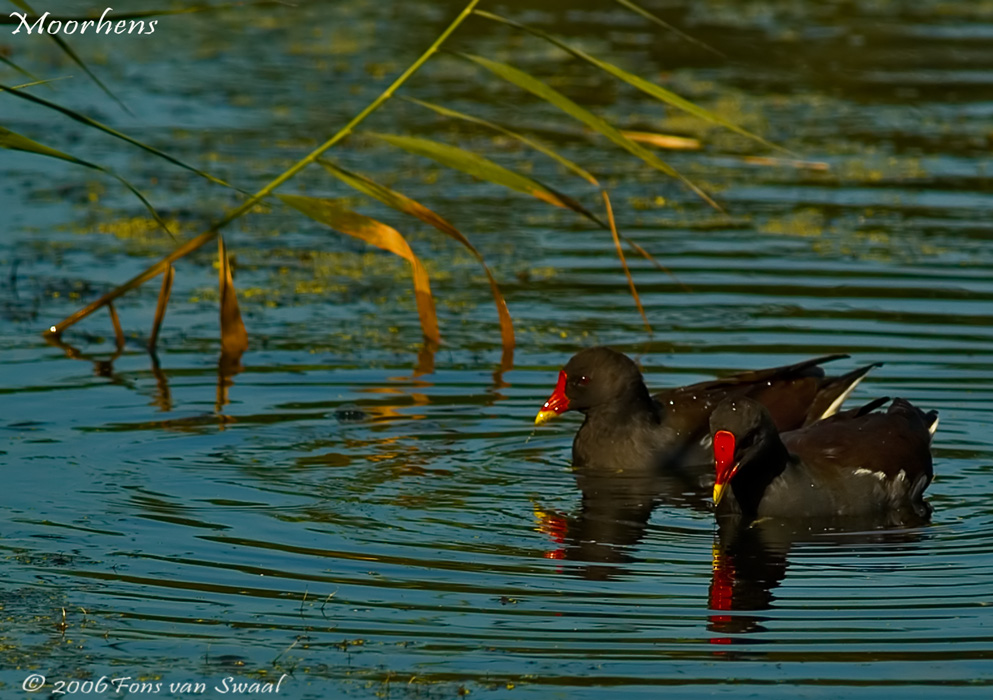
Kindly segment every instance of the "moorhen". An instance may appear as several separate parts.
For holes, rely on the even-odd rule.
[[[819,365],[848,355],[828,355],[788,366],[735,374],[724,378],[662,391],[652,397],[645,385],[637,364],[625,355],[604,346],[581,350],[562,368],[554,391],[534,420],[538,425],[564,412],[577,409],[586,417],[573,442],[573,467],[640,474],[659,469],[679,474],[690,481],[712,483],[713,471],[708,420],[713,409],[726,397],[750,397],[767,406],[779,431],[795,429],[835,413],[860,380],[878,364],[868,365],[836,378],[826,378]]]
[[[856,409],[841,412],[800,429],[780,434],[769,412],[759,403],[744,397],[721,401],[710,418],[716,474],[713,496],[719,515],[739,514],[747,518],[766,517],[827,517],[860,515],[908,508],[927,509],[921,495],[934,477],[930,444],[938,423],[937,411],[925,412],[903,399],[894,399],[886,412],[875,410],[890,402],[889,398],[878,399]]]

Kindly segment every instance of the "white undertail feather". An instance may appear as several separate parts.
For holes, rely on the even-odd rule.
[[[935,434],[939,424],[939,417],[935,416],[933,423],[929,427],[929,432],[932,439]]]
[[[853,381],[828,407],[816,420],[822,420],[835,414],[859,384],[865,377],[868,371]]]

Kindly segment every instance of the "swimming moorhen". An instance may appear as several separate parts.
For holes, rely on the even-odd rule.
[[[925,412],[903,399],[894,399],[886,412],[876,410],[889,402],[889,398],[878,399],[856,409],[844,411],[800,429],[780,434],[769,412],[759,403],[745,397],[723,400],[710,417],[716,475],[713,497],[719,514],[739,514],[748,517],[822,517],[847,516],[909,508],[926,508],[921,495],[934,477],[930,444],[938,423],[937,411]]]
[[[678,472],[694,466],[691,480],[712,483],[713,471],[708,420],[713,409],[726,397],[751,397],[767,406],[779,431],[795,429],[836,412],[840,405],[869,370],[878,365],[868,365],[836,378],[826,378],[819,365],[847,355],[829,355],[778,368],[739,373],[723,378],[650,394],[637,364],[625,355],[604,346],[581,350],[562,368],[554,391],[534,420],[538,425],[564,412],[575,409],[585,414],[585,420],[575,437],[573,447],[573,466],[631,473],[660,469]]]

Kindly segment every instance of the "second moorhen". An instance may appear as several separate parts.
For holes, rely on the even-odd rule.
[[[868,365],[836,378],[826,378],[820,365],[847,355],[829,355],[782,367],[741,373],[650,395],[637,364],[625,355],[606,347],[594,347],[578,352],[560,372],[556,388],[534,420],[538,425],[564,412],[577,409],[586,417],[573,442],[573,467],[641,474],[656,469],[682,473],[691,480],[712,483],[713,471],[708,420],[714,408],[727,397],[751,397],[767,407],[778,430],[792,430],[833,414],[867,372],[877,365]]]
[[[936,411],[925,412],[903,399],[894,399],[886,412],[876,410],[888,403],[888,398],[876,400],[860,408],[842,412],[801,429],[780,435],[770,414],[760,403],[745,398],[725,399],[712,413],[711,422],[716,473],[713,497],[719,515],[734,514],[749,517],[817,517],[848,516],[910,508],[926,508],[921,495],[934,477],[930,444],[939,419]]]

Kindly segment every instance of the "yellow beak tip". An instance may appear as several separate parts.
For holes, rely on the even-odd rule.
[[[713,501],[715,505],[719,504],[723,497],[725,489],[725,484],[717,484],[715,483],[713,491]]]
[[[543,410],[538,412],[534,421],[534,425],[540,425],[556,417],[557,415],[555,411],[547,410]]]

